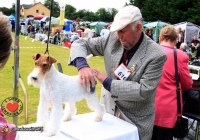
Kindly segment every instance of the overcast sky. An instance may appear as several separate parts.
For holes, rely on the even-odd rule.
[[[119,10],[124,6],[126,2],[129,2],[129,0],[57,0],[62,6],[63,2],[65,4],[69,4],[76,8],[77,10],[84,9],[89,9],[87,10],[95,12],[100,8],[117,8],[115,9]],[[1,0],[0,5],[0,7],[7,7],[9,8],[13,5],[11,4],[16,2],[16,0],[7,0],[3,2],[2,1],[4,0]],[[33,3],[34,0],[20,0],[20,5],[23,4],[29,4]],[[40,2],[44,4],[44,1],[46,0],[36,0],[36,2]]]

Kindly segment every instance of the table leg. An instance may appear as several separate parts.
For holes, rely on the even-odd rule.
[[[200,123],[199,121],[197,121],[196,128],[195,136],[195,140],[198,140],[199,129]]]

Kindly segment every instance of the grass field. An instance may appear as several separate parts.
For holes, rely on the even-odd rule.
[[[28,86],[27,83],[27,78],[30,72],[33,70],[34,64],[32,57],[33,54],[38,53],[44,54],[46,49],[46,44],[42,44],[41,42],[37,41],[32,42],[32,39],[28,38],[29,39],[25,40],[25,36],[20,35],[19,48],[19,71],[20,75],[28,93],[28,111],[36,110],[38,105],[39,97],[39,89],[32,86]],[[14,91],[13,87],[14,83],[14,71],[12,70],[12,66],[14,66],[14,51],[12,51],[12,53],[6,65],[0,72],[0,103],[2,103],[5,98],[13,96]],[[58,63],[61,63],[62,67],[64,73],[68,75],[77,75],[78,73],[77,69],[76,68],[72,66],[68,66],[68,61],[70,50],[56,45],[49,44],[49,55],[50,55],[56,58]],[[103,57],[94,57],[90,59],[88,63],[89,63],[90,67],[98,69],[102,71],[104,71]],[[77,114],[80,114],[90,112],[84,99],[76,104],[77,108]],[[24,110],[18,117],[18,125],[22,125],[25,124],[24,115]],[[21,101],[24,102],[24,98],[22,89],[20,85],[19,84],[18,92],[18,96]],[[36,114],[33,114],[28,117],[28,123],[34,123],[36,120]],[[100,95],[100,91],[101,85],[97,80],[97,90],[98,98]],[[14,122],[13,121],[12,117],[5,116],[10,122]],[[57,62],[55,65],[57,69]],[[14,34],[13,37],[14,39]]]

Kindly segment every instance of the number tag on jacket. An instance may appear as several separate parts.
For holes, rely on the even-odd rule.
[[[131,73],[127,67],[122,63],[115,69],[114,73],[117,78],[121,80],[125,80],[124,81],[128,78]]]

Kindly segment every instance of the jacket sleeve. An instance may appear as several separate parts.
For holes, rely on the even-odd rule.
[[[192,78],[189,71],[188,65],[188,61],[189,59],[187,55],[185,54],[184,53],[182,58],[181,56],[181,60],[180,58],[178,63],[179,71],[178,69],[179,74],[180,84],[182,90],[185,91],[189,90],[192,86],[193,82]]]
[[[108,40],[108,36],[104,37],[90,38],[87,39],[81,38],[73,42],[72,46],[70,50],[70,57],[68,63],[70,66],[71,64],[71,63],[75,58],[80,57],[86,58],[87,55],[92,54],[95,56],[103,56],[104,54],[104,49]]]

